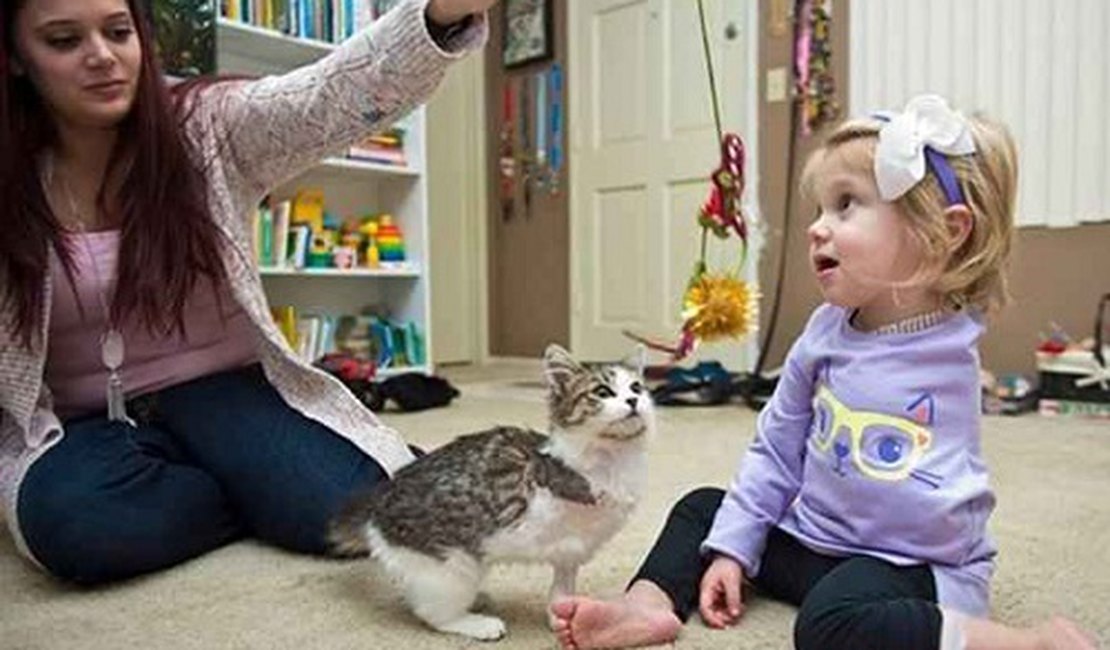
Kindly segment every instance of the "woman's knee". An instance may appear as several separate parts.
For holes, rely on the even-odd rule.
[[[29,474],[21,489],[16,520],[30,555],[52,576],[68,582],[90,585],[119,581],[173,565],[224,544],[239,536],[237,526],[221,493],[191,481],[192,488],[175,491],[181,498],[159,502],[150,495],[131,501],[123,494],[104,493],[76,483]]]
[[[120,564],[130,555],[125,548],[112,549],[111,534],[112,524],[102,519],[102,512],[90,500],[64,481],[32,480],[28,479],[21,490],[19,502],[17,524],[30,555],[48,573],[61,580],[82,584],[96,584],[112,581],[120,571]],[[124,537],[118,537],[117,542],[122,544]]]

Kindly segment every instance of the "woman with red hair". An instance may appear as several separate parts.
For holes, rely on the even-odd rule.
[[[167,86],[138,0],[5,0],[0,11],[0,202],[6,209],[0,241],[0,507],[18,547],[32,562],[61,579],[89,584],[118,580],[172,566],[246,535],[298,552],[325,553],[325,524],[351,491],[386,478],[412,457],[403,439],[362,406],[339,382],[298,359],[273,323],[255,265],[248,216],[267,191],[333,152],[392,122],[429,97],[451,62],[482,45],[486,33],[484,13],[496,0],[406,0],[319,62],[280,76],[254,80],[208,80]]]

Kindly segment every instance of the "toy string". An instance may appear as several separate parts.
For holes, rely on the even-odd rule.
[[[697,0],[697,4],[704,56],[710,92],[718,145],[724,141],[724,134],[722,124],[720,105],[715,74],[713,65],[709,35],[703,0]],[[703,225],[701,234],[700,255],[696,274],[699,275],[707,268],[706,261],[708,233],[708,227]],[[739,274],[746,260],[747,254],[747,241],[742,244],[742,253],[737,272]]]
[[[700,26],[706,65],[712,100],[712,106],[713,110],[718,142],[723,141],[723,131],[717,90],[708,34],[708,31],[703,2],[703,0],[698,0],[697,3],[700,22]]]
[[[703,0],[698,0],[697,3],[704,54],[710,90],[718,143],[723,142],[723,130],[721,121],[719,104],[712,60]],[[703,225],[701,235],[699,265],[699,269],[704,269],[707,250],[708,228]]]

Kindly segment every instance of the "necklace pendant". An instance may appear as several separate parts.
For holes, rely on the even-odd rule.
[[[125,400],[124,385],[119,371],[123,364],[125,351],[123,336],[121,332],[114,328],[109,328],[101,338],[101,352],[102,362],[109,373],[106,393],[109,421],[123,422],[135,427],[135,422],[127,415]]]
[[[103,365],[110,371],[115,371],[122,367],[125,351],[123,336],[117,329],[111,328],[105,332],[101,339],[101,356]]]
[[[136,425],[135,421],[127,415],[123,382],[118,372],[114,370],[110,374],[107,389],[107,400],[108,412],[107,416],[110,421],[117,422],[123,422],[135,428]]]

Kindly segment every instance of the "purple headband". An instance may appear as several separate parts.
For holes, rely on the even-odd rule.
[[[956,205],[966,204],[965,198],[955,173],[944,154],[937,151],[927,144],[924,148],[927,165],[932,171],[938,181],[950,207]]]

